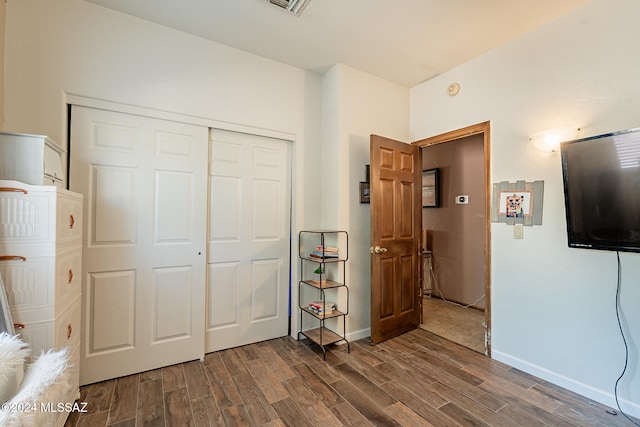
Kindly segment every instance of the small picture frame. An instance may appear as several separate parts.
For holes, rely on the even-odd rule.
[[[360,182],[359,187],[359,191],[360,203],[370,203],[370,183],[368,182]]]
[[[493,184],[491,219],[492,222],[501,222],[509,225],[522,224],[526,226],[542,225],[543,202],[544,196],[544,181],[541,180],[529,182],[521,180],[514,182],[503,181]]]
[[[425,170],[422,173],[422,208],[435,208],[439,207],[439,168],[435,168],[431,169]]]
[[[508,218],[519,218],[528,217],[533,214],[533,202],[532,191],[520,190],[513,191],[500,191],[499,198],[500,204],[498,213],[504,215]]]

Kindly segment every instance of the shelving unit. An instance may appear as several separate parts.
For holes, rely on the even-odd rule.
[[[345,335],[346,327],[346,318],[349,308],[349,289],[346,283],[346,263],[348,259],[348,236],[347,231],[317,230],[299,232],[300,280],[298,284],[298,303],[300,311],[300,330],[298,334],[298,339],[302,335],[321,347],[326,360],[326,346],[340,342],[345,341],[350,352],[350,345]],[[317,312],[310,306],[310,302],[317,302],[322,307],[326,307],[328,303],[327,294],[334,299],[335,305],[332,310],[325,313]],[[303,330],[303,326],[305,317],[317,323],[317,328]],[[318,296],[315,301],[307,300],[309,293]],[[312,278],[315,274],[318,279]]]

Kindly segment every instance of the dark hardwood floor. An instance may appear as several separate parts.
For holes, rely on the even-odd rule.
[[[324,362],[319,349],[305,341],[282,338],[223,351],[207,354],[204,363],[194,361],[81,387],[81,401],[88,402],[88,413],[71,413],[65,427],[142,426],[371,426],[634,426],[621,415],[611,415],[612,409],[517,370],[421,329],[418,329],[373,347],[365,340],[351,343],[351,353],[347,353],[347,345],[331,347]]]

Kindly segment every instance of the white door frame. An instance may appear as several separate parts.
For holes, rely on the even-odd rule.
[[[63,97],[63,108],[66,112],[69,105],[75,105],[107,110],[124,113],[185,123],[232,131],[252,134],[262,136],[286,140],[292,142],[296,142],[296,135],[291,133],[267,129],[232,123],[224,122],[211,119],[164,111],[138,106],[131,105],[85,97],[66,93]],[[65,121],[62,135],[68,135],[68,123]]]

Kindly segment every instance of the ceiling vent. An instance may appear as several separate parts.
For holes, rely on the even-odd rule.
[[[293,13],[298,16],[300,16],[302,12],[310,0],[268,0],[273,4]]]

